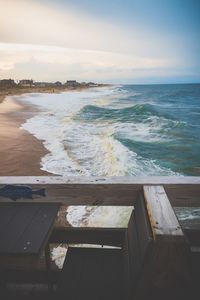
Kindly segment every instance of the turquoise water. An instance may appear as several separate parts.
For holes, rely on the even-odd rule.
[[[140,159],[146,161],[153,160],[157,165],[163,169],[169,169],[174,172],[186,175],[200,175],[200,84],[178,84],[176,85],[127,85],[116,88],[112,96],[112,105],[107,107],[101,107],[93,105],[87,105],[76,115],[75,119],[84,121],[90,123],[95,122],[101,123],[108,121],[112,124],[123,123],[125,129],[122,133],[118,132],[114,133],[114,139],[118,141],[132,152],[139,155]],[[131,129],[129,125],[134,125]],[[135,125],[135,136],[134,133],[134,127]]]
[[[27,95],[25,100],[42,107],[42,112],[29,120],[22,126],[42,141],[49,153],[41,160],[42,169],[54,174],[69,176],[134,176],[189,175],[200,176],[200,84],[183,84],[179,85],[134,85],[112,86],[57,94]]]

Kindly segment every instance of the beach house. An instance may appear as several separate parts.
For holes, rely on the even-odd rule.
[[[9,88],[7,87],[12,87],[16,86],[16,84],[14,80],[12,79],[4,79],[0,80],[0,87],[5,88],[3,87]]]
[[[19,85],[25,87],[30,87],[34,86],[33,80],[32,79],[30,80],[28,79],[24,79],[19,81]]]
[[[65,84],[66,86],[71,87],[76,87],[80,85],[80,83],[75,80],[67,80],[67,82]]]

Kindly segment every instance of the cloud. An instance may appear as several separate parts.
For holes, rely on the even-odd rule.
[[[61,47],[38,45],[16,44],[0,43],[0,73],[2,73],[19,78],[23,76],[34,77],[38,80],[42,80],[44,78],[47,80],[55,80],[58,78],[61,80],[66,80],[67,76],[73,76],[82,79],[90,79],[94,78],[99,80],[110,79],[113,75],[113,78],[117,79],[121,76],[127,75],[137,70],[142,69],[147,71],[152,69],[165,69],[175,64],[173,60],[165,59],[157,59],[145,57],[134,56],[127,54],[123,54],[101,51],[88,50],[72,49]],[[47,72],[48,69],[51,72]]]
[[[0,0],[0,42],[13,43],[48,45],[55,45],[73,49],[105,51],[131,54],[136,56],[141,55],[152,57],[172,57],[176,46],[183,46],[181,40],[177,41],[177,37],[172,35],[169,42],[169,38],[160,34],[153,32],[147,28],[143,28],[142,24],[135,24],[130,27],[115,23],[109,23],[103,19],[77,11],[75,11],[68,7],[64,9],[56,5],[56,1],[52,4],[45,4],[36,0]]]

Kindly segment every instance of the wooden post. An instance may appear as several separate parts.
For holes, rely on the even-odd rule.
[[[135,291],[136,300],[145,299],[167,299],[165,300],[172,299],[194,299],[191,297],[192,289],[192,281],[190,269],[190,250],[175,214],[163,187],[161,186],[144,186],[144,203],[146,208],[146,212],[151,230],[153,239],[143,257],[142,266],[138,275],[137,284]],[[139,223],[137,223],[137,229],[138,227]]]
[[[126,286],[128,290],[128,299],[133,299],[133,296],[137,288],[138,280],[142,270],[144,258],[151,244],[153,238],[151,230],[147,216],[145,205],[142,195],[139,195],[138,200],[135,204],[133,213],[131,216],[126,234],[125,244],[123,248],[129,253],[125,256],[126,260],[124,260],[128,271],[127,282]]]

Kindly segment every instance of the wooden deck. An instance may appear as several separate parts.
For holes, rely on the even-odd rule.
[[[109,259],[111,268],[106,269],[106,258],[103,251],[97,255],[101,249],[95,250],[71,249],[67,255],[65,275],[70,285],[78,284],[83,293],[92,295],[96,293],[100,295],[110,294],[108,290],[97,292],[100,286],[95,280],[95,275],[103,283],[105,278],[100,275],[107,271],[112,285],[116,287],[113,291],[113,295],[121,295],[122,290],[125,295],[119,299],[174,299],[193,299],[192,297],[200,285],[200,220],[178,220],[177,214],[180,209],[190,208],[198,210],[200,206],[200,177],[166,177],[116,178],[82,178],[40,177],[0,177],[0,202],[13,202],[9,197],[1,194],[1,189],[7,185],[22,186],[29,187],[32,191],[45,190],[45,196],[33,193],[32,198],[18,197],[17,202],[57,202],[61,204],[59,216],[54,225],[54,229],[50,239],[50,243],[83,243],[115,246],[120,247],[120,256],[123,262],[123,272],[121,272],[119,253]],[[118,228],[72,227],[66,221],[66,210],[69,205],[134,206],[134,211],[131,217],[127,228]],[[60,272],[55,270],[53,274],[54,281],[58,287],[58,291],[64,291],[61,283],[63,279],[59,282]],[[44,282],[44,276],[33,276],[34,272],[29,269],[30,281],[35,282],[40,279]],[[28,274],[21,272],[21,279],[28,282]],[[120,285],[116,284],[122,274],[123,279]],[[88,283],[90,280],[95,288],[91,290]],[[37,274],[45,274],[40,267]],[[77,274],[81,271],[81,275],[78,280]],[[90,270],[88,276],[84,275]],[[99,268],[99,273],[95,271]]]

